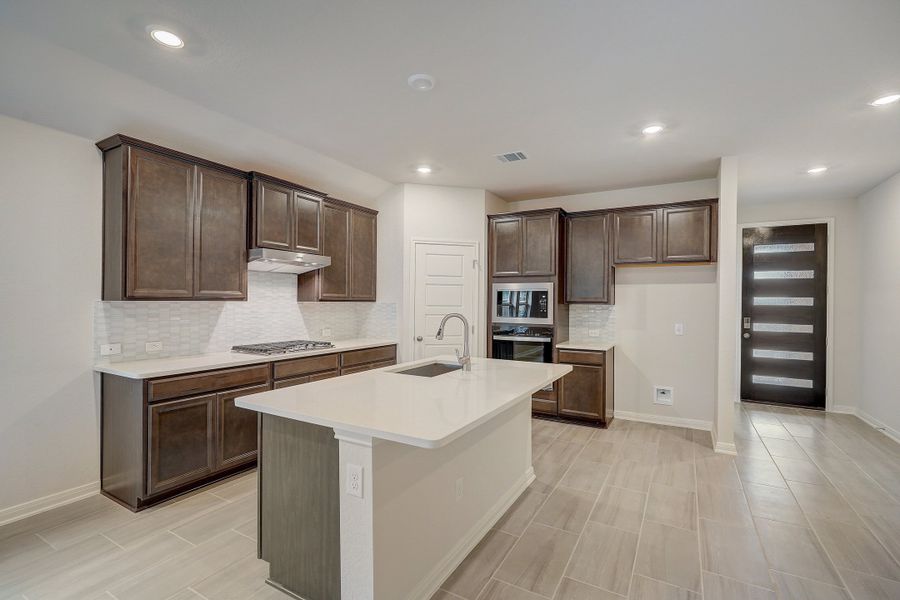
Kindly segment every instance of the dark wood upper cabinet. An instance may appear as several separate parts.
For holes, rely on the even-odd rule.
[[[665,207],[661,209],[662,229],[661,262],[706,262],[711,260],[712,205],[700,205],[699,206]]]
[[[376,272],[377,247],[376,215],[358,210],[351,210],[350,217],[351,250],[350,255],[350,295],[355,300],[367,300],[376,301]]]
[[[247,174],[239,170],[121,135],[115,135],[96,144],[104,152],[104,195],[103,300],[220,299],[246,299],[247,279],[246,243],[247,209]]]
[[[558,238],[557,231],[559,214],[554,212],[549,214],[531,215],[523,216],[523,230],[524,244],[522,264],[522,276],[553,276],[556,272],[556,267]]]
[[[657,208],[644,209],[618,212],[613,213],[614,245],[614,264],[654,263],[658,262],[658,227],[659,213]]]
[[[523,225],[521,216],[512,216],[510,217],[500,217],[492,218],[490,222],[491,242],[492,276],[517,276],[522,274],[523,255]]]
[[[129,162],[125,244],[126,264],[125,278],[127,298],[191,298],[193,293],[194,209],[195,204],[194,181],[194,165],[136,148],[129,148]]]
[[[716,261],[717,229],[717,200],[707,200],[686,203],[618,210],[612,210],[614,243],[613,262],[618,265],[705,262]]]
[[[610,262],[610,215],[605,213],[570,216],[567,222],[567,234],[566,301],[573,303],[614,303],[614,271]]]
[[[558,267],[561,210],[555,210],[509,215],[489,216],[490,232],[490,257],[492,277],[521,276],[556,276]]]
[[[376,297],[377,265],[377,211],[329,198],[323,201],[321,209],[321,224],[322,254],[331,258],[330,266],[303,274],[298,277],[298,301],[374,301]]]
[[[255,247],[316,254],[322,254],[322,202],[326,194],[262,173],[254,172],[250,174],[252,179],[252,195],[251,199],[253,219],[251,230],[251,244]]]
[[[247,250],[246,246],[247,214],[247,179],[200,167],[197,171],[197,204],[195,212],[194,259],[194,296],[198,298],[245,298],[247,293]]]

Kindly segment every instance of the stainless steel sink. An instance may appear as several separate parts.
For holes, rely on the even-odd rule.
[[[402,370],[392,372],[396,373],[430,378],[462,369],[462,365],[439,362],[433,362]]]

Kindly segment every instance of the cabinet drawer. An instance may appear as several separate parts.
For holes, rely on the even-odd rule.
[[[310,381],[310,376],[298,376],[300,377],[295,377],[278,380],[274,382],[273,387],[275,390],[290,387],[307,383]]]
[[[257,384],[267,383],[269,375],[269,364],[263,364],[245,367],[151,380],[148,384],[148,401],[156,401],[180,397],[189,395]]]
[[[360,350],[346,352],[341,355],[341,361],[342,371],[349,367],[375,362],[379,362],[392,361],[396,359],[396,347],[392,345]]]
[[[558,362],[569,364],[582,364],[602,366],[605,364],[605,352],[599,351],[581,351],[559,350],[558,355]]]
[[[532,399],[532,411],[543,414],[554,415],[558,415],[557,400],[552,400],[544,399],[533,396]]]
[[[274,363],[274,378],[278,379],[310,374],[322,371],[335,370],[339,369],[339,354],[330,354],[325,355],[282,361]]]

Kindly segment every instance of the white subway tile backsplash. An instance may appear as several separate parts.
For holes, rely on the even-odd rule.
[[[590,304],[570,304],[569,309],[569,335],[570,341],[579,342],[612,343],[616,342],[616,315],[615,306]],[[590,336],[591,331],[599,332],[599,336]]]
[[[233,345],[297,339],[325,339],[378,338],[397,339],[397,309],[394,303],[297,303],[297,277],[281,274],[249,272],[248,301],[96,302],[94,310],[94,359],[99,359],[100,344],[122,343],[122,354],[107,358],[117,361],[190,355],[229,350]],[[145,343],[153,341],[162,341],[162,350],[151,354],[145,352]],[[330,329],[330,336],[324,336],[322,329]]]

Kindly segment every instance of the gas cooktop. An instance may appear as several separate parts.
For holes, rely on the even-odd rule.
[[[276,355],[317,349],[334,348],[334,343],[323,341],[297,340],[289,341],[243,345],[237,345],[232,347],[232,352],[244,353],[262,355]]]

